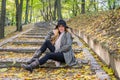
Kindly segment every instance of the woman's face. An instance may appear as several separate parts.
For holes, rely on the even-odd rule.
[[[65,27],[62,25],[61,24],[58,28],[59,32],[61,33],[65,31]]]

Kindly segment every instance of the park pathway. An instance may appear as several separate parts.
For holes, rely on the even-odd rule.
[[[74,38],[73,43],[73,49],[77,58],[78,62],[80,65],[77,65],[72,67],[68,67],[65,65],[61,65],[60,67],[56,67],[53,61],[50,60],[44,65],[40,67],[42,68],[36,69],[30,76],[28,72],[22,69],[21,70],[20,64],[22,63],[26,63],[32,56],[35,51],[35,50],[39,49],[41,45],[42,45],[47,34],[47,33],[53,29],[53,27],[52,25],[46,26],[41,25],[42,23],[39,26],[33,25],[34,27],[13,37],[8,40],[4,41],[5,42],[0,43],[0,80],[22,80],[26,79],[40,80],[76,80],[110,80],[110,76],[104,71],[92,55],[88,47],[85,46],[85,45],[77,36],[73,35]],[[48,50],[45,53],[50,51]],[[81,68],[80,64],[83,67]],[[43,55],[45,55],[44,53]]]

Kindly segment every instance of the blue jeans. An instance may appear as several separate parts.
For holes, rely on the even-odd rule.
[[[40,50],[42,53],[46,51],[47,47],[50,51],[50,52],[54,52],[55,50],[55,48],[53,44],[48,40],[46,40],[41,47]]]
[[[57,53],[54,52],[55,50],[54,44],[53,46],[52,43],[48,40],[46,40],[43,44],[40,49],[42,53],[45,52],[46,49],[48,48],[50,51],[51,52],[47,54],[40,59],[39,60],[40,65],[41,65],[47,62],[47,60],[51,59],[52,60],[58,61],[64,63],[65,61],[64,56],[62,52],[55,52]]]

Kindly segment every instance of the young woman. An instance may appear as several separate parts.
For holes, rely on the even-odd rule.
[[[27,62],[28,64],[29,65],[23,64],[22,63],[22,67],[27,70],[31,72],[32,72],[34,68],[45,63],[46,63],[47,60],[51,59],[57,61],[61,63],[65,63],[69,66],[75,65],[76,64],[76,60],[74,56],[74,53],[72,49],[72,38],[71,34],[66,30],[70,27],[67,27],[66,22],[63,20],[59,20],[56,27],[53,31],[49,32],[47,37],[46,38],[45,42],[43,44],[40,49],[36,51],[31,60]],[[42,53],[46,51],[47,47],[50,51],[51,52],[47,54],[40,59],[39,58]]]

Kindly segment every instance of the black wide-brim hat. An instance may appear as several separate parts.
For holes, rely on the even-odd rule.
[[[66,28],[70,28],[65,24],[67,23],[63,20],[59,20],[55,28],[56,29],[61,25],[62,25]]]

